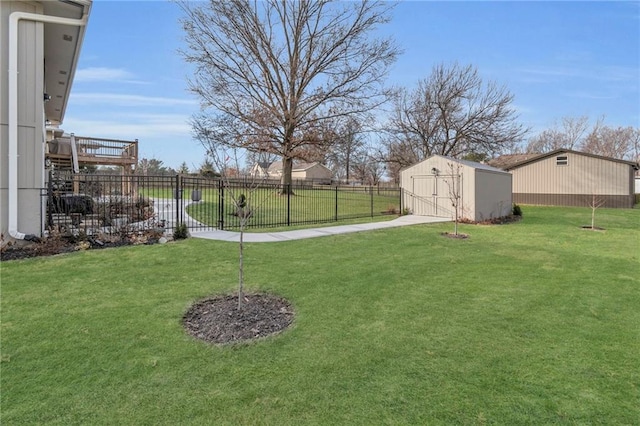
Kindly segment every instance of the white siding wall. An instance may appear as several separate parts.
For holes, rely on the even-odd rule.
[[[18,229],[22,232],[39,235],[41,231],[41,218],[42,204],[40,198],[40,189],[44,184],[43,102],[44,82],[43,24],[31,22],[21,21],[19,26],[18,83],[18,198],[19,206]],[[8,228],[8,115],[8,72],[9,40],[9,17],[12,12],[19,11],[34,13],[41,13],[40,4],[33,2],[11,1],[0,1],[0,67],[2,71],[0,80],[0,231],[6,236]]]

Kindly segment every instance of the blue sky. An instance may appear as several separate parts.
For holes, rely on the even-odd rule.
[[[491,80],[506,86],[515,96],[514,104],[524,125],[532,129],[531,135],[551,126],[562,117],[588,115],[594,123],[602,115],[609,126],[640,126],[640,2],[537,2],[493,1],[456,2],[411,1],[398,3],[391,22],[380,31],[384,34],[392,34],[404,52],[391,70],[387,84],[411,88],[420,80],[428,76],[434,64],[457,62],[464,65],[474,64],[484,81]],[[163,1],[94,1],[63,128],[78,135],[120,139],[140,139],[140,157],[157,158],[175,169],[184,161],[194,170],[203,160],[204,150],[191,138],[188,120],[199,108],[198,101],[185,88],[190,69],[177,52],[182,45],[183,34],[178,21],[181,13],[177,5]]]

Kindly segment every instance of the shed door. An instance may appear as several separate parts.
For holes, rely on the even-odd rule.
[[[445,179],[451,180],[451,176],[417,175],[411,177],[411,191],[407,205],[411,212],[416,215],[442,217],[452,217],[453,211],[449,194],[449,188]]]

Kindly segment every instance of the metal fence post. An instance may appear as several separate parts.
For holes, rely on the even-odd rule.
[[[335,189],[335,221],[338,221],[338,187],[336,184]]]
[[[370,199],[371,215],[372,219],[374,216],[374,196],[373,191],[374,187],[372,185],[370,188]]]
[[[291,195],[292,191],[291,184],[286,184],[285,187],[287,195],[287,226],[290,226],[291,220],[291,205],[290,207]]]
[[[176,187],[174,195],[175,196],[176,216],[176,222],[175,227],[178,227],[180,224],[180,209],[181,187],[181,181],[180,176],[178,173],[175,177],[175,181]]]
[[[224,185],[222,179],[219,179],[218,182],[218,229],[224,230]]]

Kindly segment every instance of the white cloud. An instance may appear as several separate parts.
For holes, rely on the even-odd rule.
[[[598,93],[594,91],[589,91],[584,90],[580,91],[576,91],[564,92],[564,95],[571,98],[583,99],[596,100],[610,100],[619,98],[619,96],[611,94]]]
[[[74,133],[79,136],[132,141],[137,138],[139,142],[139,158],[156,158],[162,160],[165,165],[176,168],[185,160],[190,167],[195,167],[200,164],[204,155],[202,147],[192,139],[191,127],[188,123],[190,116],[186,114],[154,114],[150,113],[136,114],[115,113],[96,119],[84,119],[77,115],[68,115],[62,127],[67,133]]]
[[[556,81],[560,79],[583,79],[601,81],[619,81],[628,82],[637,81],[638,70],[636,68],[620,66],[592,66],[588,67],[584,66],[561,67],[547,66],[540,66],[536,67],[522,68],[515,70],[521,74],[521,81],[532,82],[547,82]]]
[[[67,117],[62,127],[68,132],[72,132],[78,135],[92,137],[127,140],[162,139],[170,138],[191,139],[191,127],[188,123],[189,116],[161,114],[157,115],[149,114],[140,116],[130,116],[121,120],[116,117],[111,117],[101,120],[89,120],[73,117]]]
[[[173,98],[137,95],[106,93],[93,92],[95,93],[81,93],[73,92],[70,97],[70,104],[86,105],[91,104],[127,107],[150,106],[160,107],[165,106],[188,105],[195,105],[199,104],[196,100],[180,98]]]
[[[81,82],[96,82],[101,81],[127,83],[146,84],[142,81],[136,80],[134,75],[125,69],[117,68],[95,67],[89,67],[76,70],[74,81]]]

